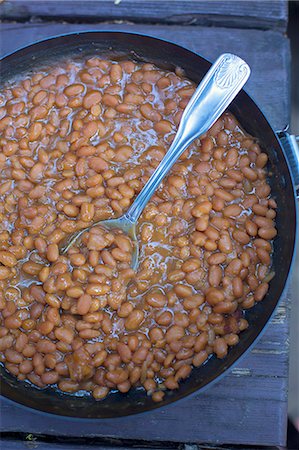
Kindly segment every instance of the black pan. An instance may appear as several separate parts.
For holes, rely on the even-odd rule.
[[[278,204],[277,224],[278,236],[274,242],[273,267],[277,274],[270,283],[270,289],[264,300],[245,313],[250,325],[248,329],[241,333],[239,344],[229,350],[227,357],[222,360],[213,357],[203,366],[192,371],[190,377],[180,384],[179,390],[167,391],[163,401],[159,404],[155,403],[141,389],[131,389],[128,394],[113,393],[101,401],[96,401],[90,396],[70,395],[57,392],[53,388],[41,389],[27,383],[18,381],[1,367],[2,373],[2,395],[25,406],[53,414],[85,418],[110,418],[139,413],[169,404],[197,391],[202,390],[225,373],[255,342],[269,321],[279,301],[287,281],[293,257],[296,231],[296,204],[294,186],[287,160],[279,139],[258,107],[243,90],[230,107],[231,112],[235,115],[247,132],[259,139],[264,151],[269,155],[269,180],[272,190],[272,194]],[[150,37],[136,34],[117,32],[84,32],[55,37],[30,45],[3,58],[1,65],[2,77],[4,81],[42,65],[66,56],[76,56],[99,53],[115,57],[121,57],[156,63],[159,67],[173,70],[177,65],[185,70],[186,76],[198,84],[211,65],[207,60],[177,45]]]

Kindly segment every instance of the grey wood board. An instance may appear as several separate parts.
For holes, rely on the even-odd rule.
[[[261,400],[243,398],[242,400],[236,400],[231,392],[226,391],[228,398],[224,399],[214,397],[210,394],[196,396],[175,406],[157,410],[155,414],[145,414],[129,418],[81,422],[76,425],[74,420],[70,421],[59,417],[51,417],[25,411],[24,409],[3,404],[3,415],[10,414],[16,424],[8,431],[17,431],[47,434],[55,436],[72,436],[76,437],[89,436],[102,436],[123,439],[129,439],[142,440],[146,437],[148,441],[201,442],[253,445],[284,445],[286,438],[286,424],[287,406],[278,406],[277,401],[263,399],[261,394]],[[8,428],[4,423],[3,427]],[[225,383],[223,387],[225,393]]]
[[[54,442],[42,441],[35,437],[33,441],[24,440],[3,439],[3,450],[70,450],[88,450],[86,449],[95,450],[142,450],[140,449],[149,450],[166,449],[195,450],[249,450],[248,448],[236,447],[230,447],[230,449],[217,446],[211,446],[208,444],[201,444],[200,446],[192,444],[188,444],[184,445],[178,444],[178,446],[170,446],[166,443],[162,443],[158,446],[153,447],[147,443],[134,441],[131,445],[127,443],[126,446],[114,446],[98,444],[98,443],[87,444],[74,442]],[[263,450],[278,450],[277,447],[267,447],[263,447]]]
[[[47,415],[23,408],[6,400],[2,400],[2,418],[1,431],[6,432],[26,432],[36,434],[50,434],[54,436],[85,436],[114,437],[120,439],[145,439],[149,441],[197,442],[262,445],[284,445],[286,436],[288,370],[288,335],[290,294],[288,294],[277,310],[270,325],[257,345],[225,377],[202,394],[198,394],[176,403],[169,407],[133,417],[114,419],[80,421]],[[32,24],[2,24],[2,55],[30,42],[56,34],[90,29],[107,30],[136,31],[171,40],[201,54],[212,61],[223,51],[231,51],[240,55],[251,65],[253,74],[248,85],[248,91],[258,102],[275,128],[281,128],[289,121],[289,43],[280,33],[271,31],[261,31],[215,28],[172,26],[127,25],[83,25],[46,23]]]
[[[13,51],[18,48],[48,37],[71,32],[93,30],[104,31],[111,30],[118,31],[137,32],[169,40],[186,47],[211,60],[215,60],[220,53],[227,52],[233,52],[246,60],[252,69],[252,73],[246,87],[247,91],[261,108],[275,130],[283,129],[290,122],[290,100],[289,96],[290,86],[290,50],[289,41],[279,32],[271,31],[194,27],[174,26],[118,24],[94,24],[30,23],[22,24],[2,23],[0,49],[2,55]]]
[[[3,450],[86,450],[90,447],[90,450],[128,450],[133,448],[131,447],[118,447],[104,446],[100,444],[98,445],[93,444],[87,447],[87,445],[82,443],[80,444],[75,443],[59,442],[52,442],[42,441],[36,438],[33,440],[11,440],[3,439],[2,443],[3,445]],[[146,447],[147,450],[156,450],[150,447]],[[138,446],[133,449],[137,450]],[[210,450],[215,450],[214,448]],[[1,440],[0,445],[1,447]]]
[[[12,0],[14,1],[4,1],[0,6],[0,12],[3,18],[10,20],[27,20],[33,17],[63,19],[71,21],[82,21],[125,20],[160,23],[166,23],[211,25],[237,27],[287,30],[288,8],[286,0],[263,1],[255,0],[231,1],[211,1],[193,0],[189,1],[173,0],[156,0],[152,1],[138,0],[127,0],[115,1],[111,0],[91,1],[87,0],[41,1]]]

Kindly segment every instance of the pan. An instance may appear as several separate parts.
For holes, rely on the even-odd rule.
[[[278,235],[274,242],[273,265],[276,275],[270,283],[270,288],[264,300],[247,311],[245,316],[251,326],[241,333],[238,345],[231,347],[227,356],[221,360],[213,356],[202,367],[193,369],[189,378],[180,383],[179,390],[167,391],[163,401],[157,404],[140,389],[132,389],[126,394],[112,393],[103,401],[95,401],[90,395],[66,394],[51,388],[40,389],[26,382],[18,381],[1,366],[1,387],[3,396],[22,405],[41,411],[58,415],[82,418],[111,418],[135,414],[165,406],[196,392],[202,391],[226,373],[255,343],[267,325],[281,297],[289,276],[294,254],[296,235],[296,189],[299,183],[299,157],[295,137],[283,132],[278,136],[254,101],[242,90],[236,98],[230,109],[248,133],[258,138],[263,149],[268,155],[269,182],[271,186],[272,194],[278,204],[277,224]],[[70,56],[78,57],[104,53],[111,58],[128,58],[139,61],[151,62],[164,69],[173,70],[177,67],[183,68],[187,77],[198,84],[211,65],[208,61],[196,54],[175,44],[151,37],[132,33],[114,32],[94,32],[76,33],[55,37],[30,45],[4,57],[1,63],[1,74],[4,81],[45,64],[53,63],[63,57]]]

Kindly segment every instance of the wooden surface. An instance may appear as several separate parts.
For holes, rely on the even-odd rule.
[[[166,408],[128,418],[79,421],[41,414],[35,411],[24,409],[6,400],[2,400],[2,432],[16,432],[73,437],[81,436],[126,439],[128,445],[134,440],[158,442],[162,441],[224,444],[250,444],[259,449],[263,445],[285,445],[286,435],[288,368],[289,322],[290,293],[280,305],[270,325],[257,345],[229,374],[202,394],[193,396]],[[251,66],[253,74],[248,85],[248,91],[266,113],[274,128],[282,128],[289,122],[289,47],[287,39],[279,31],[243,30],[239,29],[192,27],[175,26],[155,25],[102,24],[97,25],[52,23],[2,24],[2,53],[6,53],[35,40],[61,33],[91,29],[137,31],[172,40],[193,50],[212,60],[223,51],[232,51],[245,58]],[[47,449],[52,447],[43,446],[36,448]]]
[[[67,441],[69,442],[47,442],[36,439],[34,441],[26,440],[25,437],[23,441],[5,440],[5,450],[84,450],[120,450],[119,446],[108,443],[104,443],[94,439],[91,440],[89,446],[82,442],[78,443]],[[151,446],[151,443],[143,442],[141,448],[136,441],[131,446],[128,442],[125,446],[121,446],[121,450],[128,450],[132,449],[139,450],[155,450],[163,448],[163,449],[190,450],[233,450],[233,448],[224,447],[219,445],[204,444],[199,447],[195,444],[176,444],[168,443],[162,447]],[[262,450],[260,447],[258,448],[240,446],[235,450]],[[278,450],[278,447],[263,447],[263,450]]]
[[[24,437],[24,441],[5,440],[5,447],[3,450],[79,450],[121,450],[119,449],[127,450],[131,449],[140,450],[155,450],[160,449],[171,450],[171,449],[182,450],[250,450],[247,446],[245,448],[241,446],[235,447],[236,446],[225,447],[218,445],[203,444],[199,446],[195,444],[184,444],[160,443],[153,446],[151,443],[146,442],[142,442],[142,448],[138,442],[127,443],[126,446],[120,448],[117,443],[103,442],[93,439],[89,443],[87,447],[86,443],[86,439],[84,443],[81,437],[79,442],[77,441],[69,441],[53,442],[38,440],[40,439],[29,440]],[[278,450],[278,447],[269,446],[260,448],[256,448],[251,450]]]
[[[160,23],[176,23],[194,25],[212,25],[251,28],[286,30],[288,13],[287,1],[281,0],[273,0],[269,1],[253,0],[231,1],[218,1],[212,0],[208,1],[198,0],[185,1],[179,0],[156,0],[152,1],[140,0],[105,0],[91,1],[87,0],[59,1],[55,0],[45,1],[34,0],[30,1],[18,0],[9,1],[5,0],[0,7],[3,18],[12,20],[17,19],[26,20],[33,17],[66,19],[72,21],[81,21],[124,20]]]

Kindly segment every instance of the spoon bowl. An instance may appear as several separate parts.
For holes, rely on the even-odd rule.
[[[118,218],[103,220],[95,223],[90,226],[79,231],[69,236],[63,243],[60,250],[61,254],[66,254],[67,252],[85,232],[96,226],[100,226],[108,230],[116,230],[114,229],[122,230],[126,235],[130,237],[133,245],[132,260],[131,265],[134,270],[137,270],[138,266],[139,252],[139,247],[136,232],[136,222],[132,222],[132,221],[124,215]]]
[[[119,218],[100,221],[95,223],[90,226],[71,235],[61,247],[61,253],[65,254],[83,233],[95,226],[101,226],[109,230],[116,229],[121,230],[130,237],[133,243],[132,267],[135,271],[138,267],[139,248],[136,233],[137,222],[146,205],[162,181],[176,161],[193,141],[208,131],[233,100],[246,82],[250,74],[250,68],[242,59],[235,55],[227,53],[219,57],[204,77],[191,98],[184,111],[175,137],[168,151],[158,166],[132,204],[127,212]]]

